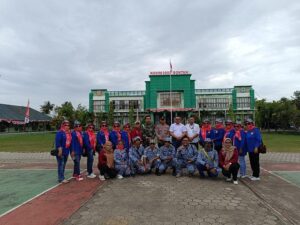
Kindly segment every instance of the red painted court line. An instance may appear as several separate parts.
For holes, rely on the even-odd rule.
[[[68,218],[86,202],[90,199],[97,190],[100,185],[104,184],[98,178],[92,179],[84,178],[86,180],[78,182],[73,179],[70,183],[61,185],[47,192],[9,213],[0,218],[0,225],[51,225],[58,224],[62,222]]]

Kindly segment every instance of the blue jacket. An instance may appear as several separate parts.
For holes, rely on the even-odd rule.
[[[206,138],[209,138],[213,140],[214,138],[214,132],[212,128],[210,131],[206,131]],[[204,141],[204,140],[201,134],[201,129],[203,128],[200,128],[199,139],[200,143],[202,143],[203,145]]]
[[[118,136],[116,131],[111,131],[109,134],[109,139],[112,143],[113,147],[113,149],[115,149],[117,144],[118,144]],[[121,139],[123,142],[124,146],[127,150],[128,152],[129,146],[128,137],[127,132],[123,131],[121,131]]]
[[[249,130],[247,131],[246,136],[246,141],[247,151],[250,152],[254,152],[254,149],[258,147],[262,142],[262,140],[260,132],[258,128],[253,128],[255,129]]]
[[[177,160],[181,160],[187,163],[188,160],[192,160],[194,162],[196,161],[198,154],[196,147],[193,145],[189,144],[186,148],[182,146],[180,146],[177,150],[176,156]]]
[[[128,153],[127,152],[124,148],[124,150],[115,149],[114,152],[114,159],[116,167],[118,165],[128,165],[129,161]]]
[[[213,134],[214,138],[214,142],[215,146],[222,146],[223,140],[225,134],[225,130],[224,128],[220,128],[218,129],[214,128],[213,130],[214,136]]]
[[[159,150],[160,158],[162,161],[167,159],[168,157],[172,156],[174,160],[176,156],[176,151],[173,145],[170,145],[168,149],[166,146],[161,146]]]
[[[87,151],[88,152],[93,151],[93,149],[90,143],[89,137],[87,133],[85,132],[83,132],[83,139],[84,147]]]
[[[74,131],[70,134],[72,134],[72,138],[71,151],[72,152],[74,151],[76,155],[81,155],[83,151],[83,146],[80,146],[80,143],[77,136],[76,131]],[[80,133],[82,137],[82,132],[80,132]]]
[[[235,134],[235,129],[233,128],[227,133],[225,130],[224,138],[230,138],[233,142],[233,138]]]
[[[62,154],[65,156],[68,156],[70,152],[71,144],[69,148],[66,148],[66,135],[64,131],[59,130],[56,134],[55,141],[55,145],[57,149],[61,147],[63,151],[62,150]]]
[[[206,150],[202,149],[198,154],[197,160],[196,162],[204,166],[207,164],[211,167],[209,168],[217,168],[219,163],[219,160],[217,151],[213,149],[213,150],[207,152],[203,152]]]
[[[102,149],[104,144],[106,143],[106,139],[104,133],[101,131],[100,130],[97,134],[96,138],[97,142],[97,150],[101,150]]]
[[[144,154],[144,148],[141,144],[140,146],[137,150],[136,146],[132,146],[129,150],[129,157],[130,161],[135,163],[140,160],[141,160],[141,158]]]
[[[159,149],[156,147],[152,150],[149,145],[146,149],[145,147],[144,154],[148,160],[151,160],[156,157],[159,156]]]
[[[241,136],[241,140],[237,139],[239,138],[234,137],[233,140],[233,144],[237,149],[238,151],[240,156],[245,156],[247,154],[246,143],[246,134],[244,130],[242,130],[244,129],[240,130]],[[242,150],[242,153],[240,153],[240,150]]]

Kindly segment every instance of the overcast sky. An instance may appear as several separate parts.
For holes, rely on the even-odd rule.
[[[31,107],[38,109],[43,102],[48,100],[57,105],[70,100],[75,107],[80,103],[88,107],[88,96],[90,89],[105,88],[112,90],[143,90],[150,71],[169,70],[169,59],[172,60],[173,70],[189,70],[192,74],[192,78],[196,80],[196,88],[208,88],[231,87],[244,84],[253,85],[257,97],[269,100],[276,100],[284,96],[290,98],[295,90],[300,90],[300,1],[269,0],[261,1],[237,0],[233,1],[227,0],[210,1],[142,0],[106,0],[72,0],[68,1],[54,0],[43,1],[39,0],[0,0],[0,103],[26,105],[29,98]]]

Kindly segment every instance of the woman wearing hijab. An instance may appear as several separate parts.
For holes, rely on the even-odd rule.
[[[70,130],[70,125],[69,121],[66,120],[62,123],[61,128],[56,134],[55,140],[56,148],[57,150],[58,148],[58,153],[56,157],[57,161],[58,169],[58,182],[61,183],[68,183],[69,181],[65,179],[64,172],[65,174],[65,168],[69,155],[71,147],[72,138]]]
[[[230,182],[232,179],[234,184],[238,184],[237,177],[238,171],[240,166],[238,162],[238,152],[235,146],[232,145],[232,142],[230,138],[226,138],[224,142],[223,147],[219,154],[219,162],[221,169],[222,167],[222,172],[225,177],[227,177],[226,181]]]
[[[260,180],[259,174],[260,176],[260,170],[259,155],[258,148],[262,142],[261,134],[258,128],[256,127],[255,127],[254,123],[251,119],[247,119],[246,122],[247,127],[246,140],[247,151],[248,151],[251,168],[253,172],[253,175],[249,178],[253,181],[257,181]]]
[[[234,126],[235,130],[235,134],[233,138],[233,145],[237,148],[239,155],[238,159],[240,166],[240,176],[241,178],[245,178],[246,176],[246,166],[245,155],[247,154],[246,145],[245,147],[246,134],[244,130],[240,121],[237,121]]]
[[[99,155],[98,168],[100,172],[99,179],[103,181],[106,179],[113,178],[114,178],[117,176],[117,172],[114,167],[114,151],[112,147],[112,143],[110,141],[106,141],[106,142],[103,147],[103,151],[101,151]]]

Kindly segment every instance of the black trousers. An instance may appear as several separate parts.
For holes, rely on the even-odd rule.
[[[222,170],[223,175],[229,178],[231,178],[232,175],[233,180],[236,181],[237,179],[237,177],[238,171],[240,167],[239,163],[234,163],[230,165],[229,170],[225,170],[223,167]]]
[[[259,177],[260,173],[260,166],[259,157],[259,153],[249,152],[249,157],[251,168],[253,173],[252,176],[257,177]]]
[[[113,178],[117,176],[117,172],[114,168],[110,168],[106,165],[103,165],[99,166],[100,173],[103,177],[104,175],[110,177],[108,178]]]

